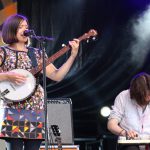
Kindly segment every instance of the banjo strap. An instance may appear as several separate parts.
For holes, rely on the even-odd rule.
[[[34,50],[34,48],[32,47],[28,47],[28,55],[32,62],[32,65],[34,68],[38,66],[37,60],[36,57]]]

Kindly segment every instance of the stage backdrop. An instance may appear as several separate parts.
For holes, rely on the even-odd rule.
[[[150,47],[149,43],[150,38],[149,29],[149,22],[145,19],[149,17],[144,13],[149,13],[149,1],[122,0],[64,0],[18,0],[18,12],[29,17],[30,28],[35,30],[36,34],[55,38],[55,40],[45,44],[47,54],[50,56],[59,50],[63,44],[68,44],[68,41],[78,37],[91,29],[96,29],[98,33],[97,41],[83,42],[80,45],[80,52],[72,69],[64,80],[59,83],[52,82],[47,79],[47,90],[48,98],[58,97],[71,98],[73,105],[73,118],[74,134],[76,138],[83,137],[97,137],[101,134],[109,132],[106,129],[106,124],[107,118],[102,118],[99,113],[100,108],[105,105],[110,106],[112,105],[117,94],[121,91],[129,87],[129,83],[132,77],[139,72],[144,71],[149,73],[150,69],[149,57]],[[54,62],[55,65],[59,67],[69,56],[69,51],[66,54]],[[34,46],[38,46],[37,41],[32,41]]]

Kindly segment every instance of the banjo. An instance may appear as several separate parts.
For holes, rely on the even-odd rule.
[[[21,85],[18,85],[8,81],[1,81],[0,84],[0,99],[5,100],[8,102],[19,102],[24,100],[28,98],[34,93],[36,86],[36,80],[35,76],[42,70],[42,63],[36,67],[32,69],[29,71],[22,69],[15,69],[10,71],[18,73],[25,75],[27,78],[26,82]],[[64,47],[47,59],[46,63],[46,67],[48,65],[64,54],[68,51],[69,51],[70,47],[70,46],[68,45]],[[81,42],[83,40],[89,39],[91,37],[95,37],[97,35],[97,31],[96,31],[93,29],[92,28],[89,32],[84,34],[78,38],[79,42]]]

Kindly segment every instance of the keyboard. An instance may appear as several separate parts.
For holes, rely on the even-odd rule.
[[[119,137],[118,140],[118,144],[149,144],[150,142],[150,136],[146,136],[144,137],[140,138],[142,137],[138,137],[135,139],[126,139],[126,137]]]

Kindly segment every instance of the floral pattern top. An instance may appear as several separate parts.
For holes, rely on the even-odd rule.
[[[22,51],[20,51],[14,50],[6,46],[0,48],[0,70],[1,72],[5,72],[10,71],[14,69],[24,69],[28,71],[29,71],[33,68],[32,63],[32,58],[29,57],[29,50],[32,50],[29,48],[28,47],[28,52]],[[24,100],[19,102],[7,103],[6,101],[2,100],[0,102],[0,108],[9,108],[18,109],[35,110],[39,110],[44,109],[44,101],[43,88],[40,86],[42,85],[37,85],[36,89],[30,97]],[[38,66],[41,62],[42,52],[38,49],[33,48],[35,49],[34,50],[32,49],[34,53]]]

